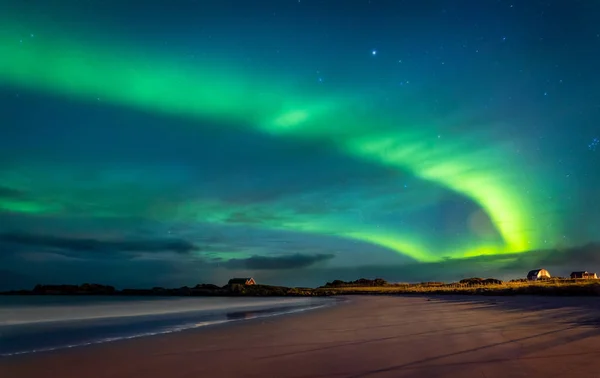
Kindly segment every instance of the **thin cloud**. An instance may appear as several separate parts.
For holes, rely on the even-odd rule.
[[[0,186],[0,198],[9,199],[24,199],[27,197],[27,193],[24,191],[4,186]]]
[[[314,254],[312,255],[296,253],[296,254],[281,256],[259,256],[255,255],[245,259],[232,259],[223,264],[226,267],[232,269],[244,269],[267,270],[284,270],[306,268],[311,266],[317,263],[326,261],[331,259],[335,256],[332,254]]]
[[[13,245],[56,249],[71,252],[164,252],[166,251],[184,254],[189,253],[198,249],[196,245],[186,240],[178,239],[160,239],[138,240],[102,240],[90,238],[82,238],[62,237],[47,235],[41,235],[22,233],[5,233],[0,235],[0,243],[12,244]]]

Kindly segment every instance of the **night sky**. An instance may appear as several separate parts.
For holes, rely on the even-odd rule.
[[[315,286],[331,280],[381,277],[393,281],[450,280],[473,276],[516,278],[535,268],[545,267],[555,274],[600,269],[600,103],[600,2],[591,1],[410,1],[390,0],[146,1],[142,3],[90,0],[35,1],[1,0],[0,15],[0,288],[22,288],[38,283],[105,283],[120,286],[179,286],[207,282],[222,284],[232,276],[252,276],[263,283]]]

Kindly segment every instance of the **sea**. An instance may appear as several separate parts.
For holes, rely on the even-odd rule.
[[[328,298],[298,297],[138,297],[103,296],[0,296],[0,357],[9,357],[15,355],[78,347],[121,340],[183,331],[203,327],[264,317],[270,317],[315,309],[333,305],[335,300]]]

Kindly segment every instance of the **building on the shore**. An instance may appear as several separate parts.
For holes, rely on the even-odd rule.
[[[570,278],[573,279],[598,279],[598,278],[597,274],[592,272],[592,273],[585,271],[576,271],[578,272],[573,272],[570,274]]]
[[[531,270],[527,275],[527,280],[534,281],[534,280],[547,279],[551,278],[551,276],[547,269],[537,269],[535,270]]]
[[[248,278],[233,278],[229,280],[228,285],[228,286],[232,287],[241,286],[245,286],[256,285],[256,281],[252,278],[250,277]]]

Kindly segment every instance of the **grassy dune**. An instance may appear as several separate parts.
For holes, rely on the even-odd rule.
[[[335,286],[325,286],[314,290],[331,295],[371,294],[455,294],[478,295],[563,295],[571,296],[576,295],[594,296],[600,294],[600,280],[596,279],[547,279],[549,280],[531,281],[518,280],[507,282],[481,283],[432,283],[406,284],[398,283],[394,284],[388,283],[370,286],[348,284]]]

